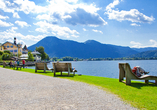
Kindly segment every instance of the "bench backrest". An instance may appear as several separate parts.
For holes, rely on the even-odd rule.
[[[47,63],[42,63],[44,62],[40,63],[35,63],[35,68],[36,66],[37,70],[44,70],[44,65],[48,71]]]
[[[72,72],[72,68],[71,63],[53,63],[53,68],[56,72],[67,71],[68,73],[68,67],[70,70],[70,72]]]
[[[127,63],[119,63],[119,79],[122,79],[122,77],[130,77],[132,79],[139,79],[132,71],[132,70],[129,64]]]

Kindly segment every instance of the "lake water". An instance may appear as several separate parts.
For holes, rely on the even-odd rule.
[[[149,71],[150,72],[149,75],[153,75],[157,76],[157,60],[125,60],[127,61],[124,60],[120,61],[70,61],[71,64],[72,62],[72,67],[74,68],[75,66],[75,68],[78,72],[76,74],[88,75],[95,76],[107,77],[112,78],[117,78],[118,80],[119,76],[119,65],[117,64],[122,63],[129,63],[132,69],[135,66],[139,66],[143,68],[145,71]],[[52,68],[52,62],[50,63],[48,63],[48,67],[51,68]],[[31,68],[36,68],[34,67],[28,67]]]

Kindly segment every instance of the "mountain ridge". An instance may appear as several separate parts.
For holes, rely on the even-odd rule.
[[[59,58],[67,56],[75,57],[80,58],[109,58],[107,57],[114,58],[118,58],[132,55],[138,53],[138,52],[134,50],[129,47],[118,46],[109,44],[103,44],[97,41],[93,40],[88,40],[85,42],[80,43],[80,42],[69,40],[63,40],[58,38],[54,36],[47,36],[35,44],[31,46],[28,47],[29,50],[34,51],[35,49],[35,47],[43,46],[45,50],[46,53],[51,57],[59,57]]]

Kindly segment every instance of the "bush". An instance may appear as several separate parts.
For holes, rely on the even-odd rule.
[[[7,53],[4,53],[2,56],[2,60],[6,60],[10,59],[11,55]]]
[[[0,51],[0,55],[4,54],[2,53],[4,52]]]
[[[5,50],[4,53],[6,53],[10,54],[12,53],[8,50]]]
[[[32,53],[30,52],[28,52],[28,61],[34,61],[34,58]]]

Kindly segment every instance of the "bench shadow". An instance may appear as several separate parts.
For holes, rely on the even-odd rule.
[[[138,82],[132,82],[131,85],[126,85],[128,86],[135,87],[133,88],[142,89],[140,88],[146,86],[153,87],[157,87],[157,85],[154,84],[156,83],[150,82],[148,84],[143,82],[144,83]],[[125,85],[125,82],[121,82],[124,83]]]
[[[65,75],[56,75],[53,77],[74,77],[74,75],[69,75],[71,76]]]

